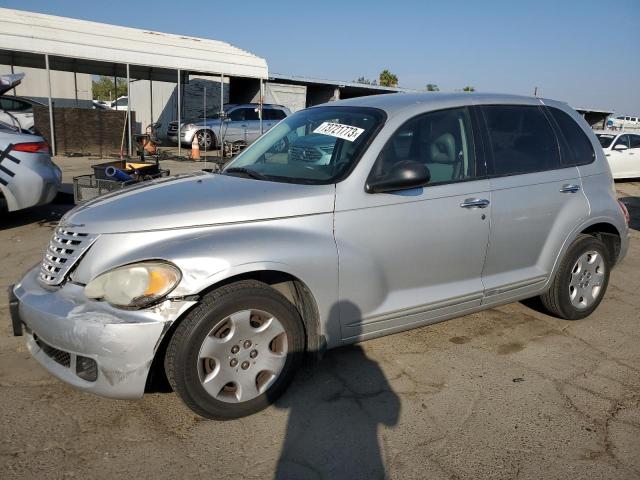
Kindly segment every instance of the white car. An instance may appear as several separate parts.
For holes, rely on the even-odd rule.
[[[42,137],[24,132],[22,128],[14,122],[8,123],[0,121],[0,210],[14,211],[51,202],[57,194],[61,186],[61,169],[53,163],[51,159],[49,146]],[[5,92],[21,81],[22,76],[9,75],[0,77],[0,85]],[[0,101],[4,98],[0,91]]]
[[[110,103],[109,107],[113,110],[126,111],[128,108],[128,97],[126,96],[122,96]]]
[[[24,73],[8,75],[0,76],[0,121],[6,124],[18,127],[19,129],[33,133],[34,122],[33,113],[33,106],[44,106],[44,104],[24,97],[12,96],[1,96],[6,92],[18,85],[24,77]]]
[[[633,178],[640,177],[640,133],[628,133],[613,131],[597,131],[596,135],[604,151],[612,172],[613,179]]]

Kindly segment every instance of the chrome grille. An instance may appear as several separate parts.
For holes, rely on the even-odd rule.
[[[168,132],[177,132],[178,128],[178,122],[170,122],[168,125]]]
[[[67,230],[63,227],[57,227],[51,239],[40,268],[39,276],[39,280],[47,285],[57,285],[63,282],[70,270],[79,258],[89,247],[95,240],[98,236],[90,234],[74,232]]]

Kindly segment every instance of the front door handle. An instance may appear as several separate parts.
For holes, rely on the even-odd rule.
[[[565,193],[575,193],[579,191],[580,190],[580,186],[579,185],[569,184],[564,184],[560,190],[560,192]]]
[[[465,208],[485,208],[490,205],[490,201],[486,199],[470,198],[464,201],[464,202],[460,204],[460,207]]]

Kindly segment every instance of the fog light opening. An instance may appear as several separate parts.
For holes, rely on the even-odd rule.
[[[97,380],[98,372],[97,365],[96,361],[91,358],[77,355],[76,360],[76,374],[81,378],[86,381],[93,382]]]

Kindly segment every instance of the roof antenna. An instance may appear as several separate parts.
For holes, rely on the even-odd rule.
[[[536,85],[534,88],[534,96],[537,97],[538,97],[538,88]]]

